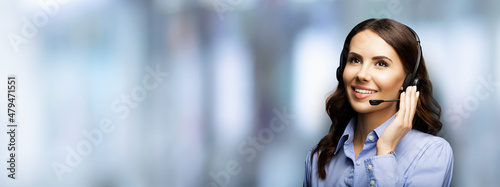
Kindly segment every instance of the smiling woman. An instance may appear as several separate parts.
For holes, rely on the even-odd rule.
[[[354,110],[360,113],[370,113],[375,112],[388,115],[393,115],[396,111],[396,103],[388,103],[380,105],[376,107],[372,106],[367,102],[367,98],[372,99],[398,98],[400,88],[405,78],[406,74],[404,70],[403,65],[396,52],[392,47],[374,32],[370,30],[364,30],[353,36],[351,43],[347,63],[344,70],[343,77],[344,85],[349,86],[346,90],[349,101]]]
[[[432,96],[432,88],[421,52],[418,36],[409,27],[390,19],[369,19],[355,26],[346,38],[337,75],[339,82],[337,89],[327,99],[326,110],[332,122],[329,132],[309,153],[306,159],[304,186],[405,186],[409,185],[422,186],[450,186],[453,166],[453,155],[451,147],[445,139],[435,136],[443,125],[439,120],[441,110],[439,105]],[[400,98],[399,102],[386,102],[375,106],[370,104],[368,100],[390,99],[394,100]],[[408,86],[415,77],[419,85]]]

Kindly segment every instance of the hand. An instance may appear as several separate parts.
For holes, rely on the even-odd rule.
[[[387,154],[391,151],[394,151],[397,145],[403,138],[412,128],[412,124],[416,108],[419,95],[419,92],[416,91],[416,86],[410,86],[406,88],[406,92],[402,92],[400,96],[400,105],[399,110],[396,114],[395,118],[391,124],[386,128],[377,142],[377,155],[383,155]]]

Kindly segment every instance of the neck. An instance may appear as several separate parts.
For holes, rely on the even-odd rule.
[[[355,130],[354,141],[356,141],[359,143],[364,144],[365,141],[368,134],[374,130],[376,128],[386,121],[396,113],[396,109],[397,103],[391,103],[391,106],[386,107],[386,108],[369,113],[358,113],[357,116],[357,124]]]

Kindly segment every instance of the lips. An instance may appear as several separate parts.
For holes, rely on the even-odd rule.
[[[368,88],[359,86],[352,86],[352,89],[354,94],[356,98],[360,99],[364,99],[369,97],[377,93],[377,91],[373,89]]]

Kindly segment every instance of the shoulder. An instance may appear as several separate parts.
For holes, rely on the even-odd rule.
[[[306,157],[306,165],[310,165],[311,164],[310,161],[311,163],[311,158],[315,158],[314,157],[313,153],[317,146],[317,144],[311,148],[308,153]]]
[[[310,158],[314,158],[314,155],[312,154],[317,146],[318,145],[314,145],[310,150],[306,157],[305,163],[304,180],[303,186],[308,187],[309,185],[310,187],[314,177],[313,172],[314,174],[316,170],[317,171],[315,167],[315,164],[312,163],[316,162]]]
[[[403,138],[402,143],[406,145],[408,145],[412,147],[423,148],[428,148],[437,146],[442,148],[451,150],[452,149],[450,145],[444,138],[425,133],[414,129],[410,130],[407,135]]]
[[[434,177],[435,179],[429,181],[441,181],[443,186],[449,186],[453,170],[453,163],[454,161],[452,148],[448,142],[443,138],[425,133],[417,130],[411,130],[400,143],[404,143],[398,148],[401,154],[397,156],[400,171],[404,171],[405,175],[409,177],[408,180],[415,182],[417,181],[422,182],[426,180],[424,178]],[[432,176],[428,175],[430,170],[432,172]],[[395,154],[399,154],[397,150]]]
[[[305,160],[305,164],[306,172],[310,174],[313,173],[315,173],[317,170],[317,165],[316,165],[318,161],[318,155],[322,152],[320,151],[314,152],[318,145],[317,144],[311,148],[308,153]]]
[[[397,148],[398,152],[405,154],[401,156],[408,158],[414,158],[412,160],[426,160],[431,158],[443,161],[447,160],[448,161],[453,162],[453,153],[452,148],[448,142],[444,138],[421,132],[417,130],[412,129],[401,141]]]

